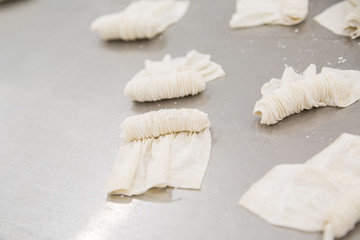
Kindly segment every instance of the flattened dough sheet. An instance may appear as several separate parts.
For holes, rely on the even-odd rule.
[[[328,29],[336,34],[344,36],[349,36],[354,39],[360,36],[360,2],[357,0],[347,0],[338,3],[328,8],[324,11],[315,17],[314,20],[324,27]]]
[[[272,224],[285,227],[293,228],[304,231],[315,232],[324,231],[323,240],[332,240],[345,236],[355,225],[360,219],[360,136],[347,134],[343,134],[332,144],[304,164],[288,164],[276,166],[271,170],[262,178],[250,187],[250,188],[241,198],[239,204]]]

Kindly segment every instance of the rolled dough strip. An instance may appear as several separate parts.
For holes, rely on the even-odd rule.
[[[310,109],[314,107],[328,106],[347,107],[360,99],[360,72],[352,70],[342,70],[327,68],[323,68],[321,74],[316,74],[316,66],[310,65],[303,75],[298,74],[291,68],[286,68],[281,80],[277,79],[272,79],[262,87],[261,91],[263,95],[262,99],[255,104],[253,115],[261,117],[260,123],[269,125],[274,124],[291,114],[298,113],[305,109]]]
[[[242,28],[251,27],[268,24],[271,25],[294,25],[304,21],[307,16],[308,12],[308,0],[255,0],[237,0],[236,9],[236,13],[232,17],[230,21],[230,28]]]
[[[196,95],[205,89],[206,82],[211,81],[224,76],[225,74],[222,68],[219,64],[210,61],[210,55],[205,55],[193,50],[184,57],[171,59],[170,55],[166,55],[163,60],[158,62],[147,60],[145,63],[145,68],[135,75],[127,84],[123,93],[132,100],[141,102],[150,101],[157,101],[163,99],[167,99],[183,97],[189,95]]]
[[[185,14],[191,2],[187,1],[161,0],[155,1],[141,0],[133,2],[121,12],[102,16],[98,18],[92,23],[91,28],[94,31],[99,33],[102,39],[107,40],[121,39],[127,41],[139,39],[150,39],[163,32],[169,26],[180,20]]]

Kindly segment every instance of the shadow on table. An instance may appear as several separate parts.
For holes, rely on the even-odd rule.
[[[3,9],[5,9],[7,7],[16,6],[14,5],[20,4],[24,2],[29,2],[32,0],[2,0],[4,1],[0,0],[0,10]]]
[[[108,194],[106,201],[109,202],[117,203],[122,204],[127,204],[131,203],[134,199],[142,201],[150,202],[163,203],[167,203],[181,200],[181,198],[173,199],[172,193],[174,189],[175,188],[169,187],[165,187],[167,188],[153,188],[140,195],[134,196],[128,197],[130,196],[120,195],[114,195]]]
[[[187,96],[180,98],[170,99],[166,99],[154,102],[133,102],[132,105],[131,110],[135,112],[140,114],[143,113],[150,111],[154,111],[166,108],[177,108],[175,109],[184,108],[198,108],[205,105],[209,102],[210,99],[208,95],[207,96],[205,91],[201,93],[193,96]]]
[[[106,41],[100,40],[99,41],[100,46],[104,48],[109,49],[112,51],[148,51],[156,52],[166,47],[167,43],[166,37],[162,34],[161,34],[152,39],[144,39],[131,41],[115,40],[110,40]]]
[[[343,240],[345,240],[349,239],[349,240],[353,239],[356,240],[354,239],[359,239],[360,235],[360,223],[357,223],[354,228],[354,229],[349,232],[344,238]]]
[[[302,133],[308,129],[315,129],[321,126],[327,125],[338,121],[343,118],[345,113],[348,109],[333,107],[326,107],[314,108],[309,110],[305,110],[299,113],[291,115],[285,118],[281,121],[275,124],[267,126],[266,124],[260,124],[260,119],[258,118],[254,120],[251,127],[257,131],[262,132],[266,134],[273,134],[278,132],[282,132],[282,134],[290,134],[290,135]]]

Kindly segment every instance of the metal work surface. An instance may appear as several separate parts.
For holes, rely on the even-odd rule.
[[[79,240],[136,239],[219,239],[320,240],[322,235],[273,226],[238,205],[241,195],[257,180],[278,163],[303,163],[328,145],[344,132],[360,135],[360,102],[344,109],[329,107],[314,109],[291,116],[273,126],[260,125],[259,119],[251,114],[254,104],[261,96],[260,87],[272,77],[281,77],[285,63],[302,72],[310,63],[315,63],[319,70],[324,66],[345,69],[357,69],[360,62],[360,41],[338,36],[313,21],[314,16],[338,0],[310,0],[310,14],[305,22],[293,27],[268,26],[239,30],[230,29],[228,23],[235,10],[235,0],[210,1],[202,0],[192,1],[186,16],[160,36],[148,41],[124,42],[119,41],[103,42],[96,33],[90,32],[90,22],[100,15],[122,10],[130,0],[68,0],[64,1],[46,0],[14,0],[0,5],[0,239],[74,239]],[[209,114],[212,125],[212,146],[210,162],[200,191],[175,189],[154,190],[137,197],[107,197],[102,189],[113,165],[120,143],[120,123],[128,116],[162,108],[182,108],[197,108]],[[125,84],[137,72],[143,68],[145,59],[159,60],[168,53],[175,57],[183,56],[192,49],[211,54],[213,61],[221,64],[227,74],[226,78],[208,83],[204,92],[196,96],[150,103],[133,103],[122,94]],[[343,239],[351,240],[360,239],[360,225]]]

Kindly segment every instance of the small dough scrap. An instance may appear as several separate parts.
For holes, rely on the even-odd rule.
[[[127,84],[124,91],[125,96],[129,97],[131,100],[140,102],[151,101],[157,101],[163,99],[167,99],[183,97],[189,95],[196,95],[205,89],[206,82],[214,80],[225,76],[225,73],[220,65],[211,61],[210,60],[210,55],[201,54],[195,50],[193,50],[184,57],[181,57],[172,59],[170,55],[165,56],[162,61],[145,61],[145,68],[135,75]]]
[[[360,99],[360,72],[353,70],[341,70],[329,68],[323,68],[320,74],[316,74],[316,69],[315,65],[310,65],[302,75],[296,73],[293,68],[289,67],[286,68],[281,79],[272,79],[262,87],[261,92],[263,96],[261,100],[257,101],[254,108],[253,115],[261,117],[260,123],[270,125],[278,122],[289,115],[300,112],[305,109],[310,109],[314,107],[328,106],[347,107]]]
[[[211,145],[210,124],[207,114],[195,109],[165,109],[134,116],[128,118],[121,124],[122,137],[122,141],[118,155],[113,169],[109,179],[104,190],[110,194],[121,194],[129,196],[141,194],[153,187],[164,187],[168,186],[191,189],[200,189],[203,178],[209,161]]]
[[[272,25],[284,25],[288,26],[297,24],[305,20],[308,14],[308,0],[250,0],[237,0],[236,9],[236,13],[232,17],[230,21],[230,28],[242,28],[258,26],[267,24]]]
[[[332,240],[343,237],[351,230],[360,219],[360,179],[352,176],[333,171],[300,164],[294,165],[280,165],[275,167],[261,179],[253,185],[242,197],[239,204],[274,225],[285,227],[293,228],[304,231],[313,232],[324,231],[323,240]]]
[[[360,36],[360,0],[350,0],[348,1],[343,1],[336,4],[328,8],[324,11],[315,17],[314,20],[324,27],[328,29],[336,34],[343,36],[349,36],[354,39]]]
[[[180,20],[186,13],[190,3],[189,1],[159,0],[142,0],[138,1],[134,1],[121,12],[102,16],[98,18],[92,23],[91,28],[94,31],[99,33],[102,39],[107,40],[111,40],[120,39],[125,41],[129,41],[139,39],[150,39],[165,31],[166,28]]]

